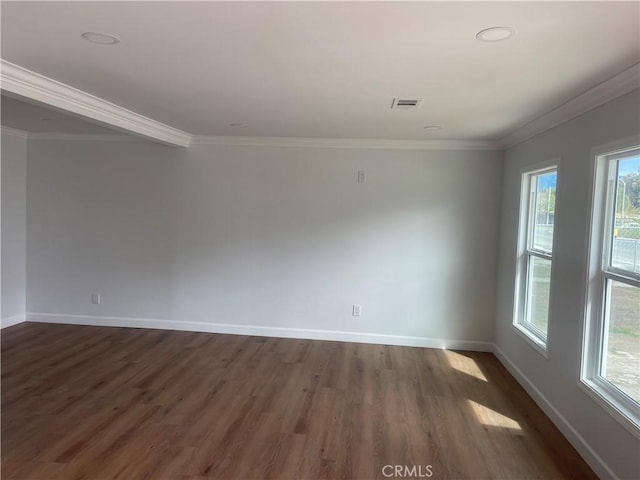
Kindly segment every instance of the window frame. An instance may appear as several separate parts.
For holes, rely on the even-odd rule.
[[[587,256],[583,343],[579,385],[614,418],[638,438],[640,438],[640,404],[634,400],[601,375],[606,359],[609,302],[611,283],[618,282],[640,288],[640,274],[631,274],[625,270],[611,266],[617,190],[617,168],[612,168],[612,164],[634,152],[640,153],[640,138],[632,137],[595,148],[592,152],[592,174],[593,184],[590,217],[587,234],[589,251]]]
[[[526,167],[521,172],[521,185],[518,230],[518,243],[516,263],[514,313],[512,325],[517,333],[519,334],[544,357],[548,359],[549,329],[551,323],[553,299],[553,282],[556,263],[554,259],[554,252],[557,242],[557,230],[558,202],[560,187],[560,158],[555,158],[547,161]],[[533,193],[532,179],[551,172],[556,172],[556,195],[554,209],[554,224],[552,250],[548,251],[534,247],[534,233],[536,201],[533,201]],[[528,294],[529,281],[532,262],[531,257],[540,258],[551,262],[550,271],[549,304],[547,315],[547,330],[546,334],[527,321],[527,315],[530,308],[531,298]]]

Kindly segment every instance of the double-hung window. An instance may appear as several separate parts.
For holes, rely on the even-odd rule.
[[[546,349],[552,276],[553,250],[557,177],[557,165],[522,174],[522,185],[518,248],[518,258],[516,278],[516,303],[514,324],[535,346],[544,351]]]
[[[640,148],[634,147],[598,156],[596,160],[596,186],[594,196],[588,292],[587,299],[587,325],[583,358],[582,380],[616,415],[620,414],[636,426],[640,425]]]

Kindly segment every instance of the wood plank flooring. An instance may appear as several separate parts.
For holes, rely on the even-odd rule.
[[[26,323],[2,330],[1,471],[3,479],[206,479],[383,479],[399,465],[406,479],[431,472],[436,479],[515,479],[596,478],[592,471],[492,354],[374,345],[168,331]]]

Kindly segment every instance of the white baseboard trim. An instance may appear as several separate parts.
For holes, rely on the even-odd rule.
[[[4,329],[5,328],[18,324],[25,322],[25,316],[26,315],[23,314],[19,315],[15,315],[8,317],[2,318],[0,322],[0,328]]]
[[[98,326],[175,330],[227,334],[334,341],[434,348],[493,352],[493,344],[488,342],[442,339],[436,339],[424,337],[402,336],[355,332],[292,328],[229,324],[137,318],[92,316],[43,313],[27,313],[27,320],[31,322],[68,324]]]
[[[590,446],[586,441],[573,427],[566,419],[551,403],[544,395],[512,361],[498,346],[494,344],[494,354],[503,365],[526,391],[549,418],[562,433],[594,471],[599,478],[617,480],[619,479],[604,461]]]

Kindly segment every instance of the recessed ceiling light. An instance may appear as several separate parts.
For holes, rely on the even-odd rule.
[[[428,126],[424,126],[424,130],[429,131],[434,131],[441,130],[442,128],[441,126],[435,125],[426,125]]]
[[[513,27],[505,26],[497,26],[482,30],[476,34],[476,39],[480,41],[489,42],[496,42],[505,40],[513,36],[516,32]]]
[[[82,38],[90,42],[102,45],[114,45],[120,43],[120,39],[118,37],[108,34],[93,32],[86,32],[82,34]]]

